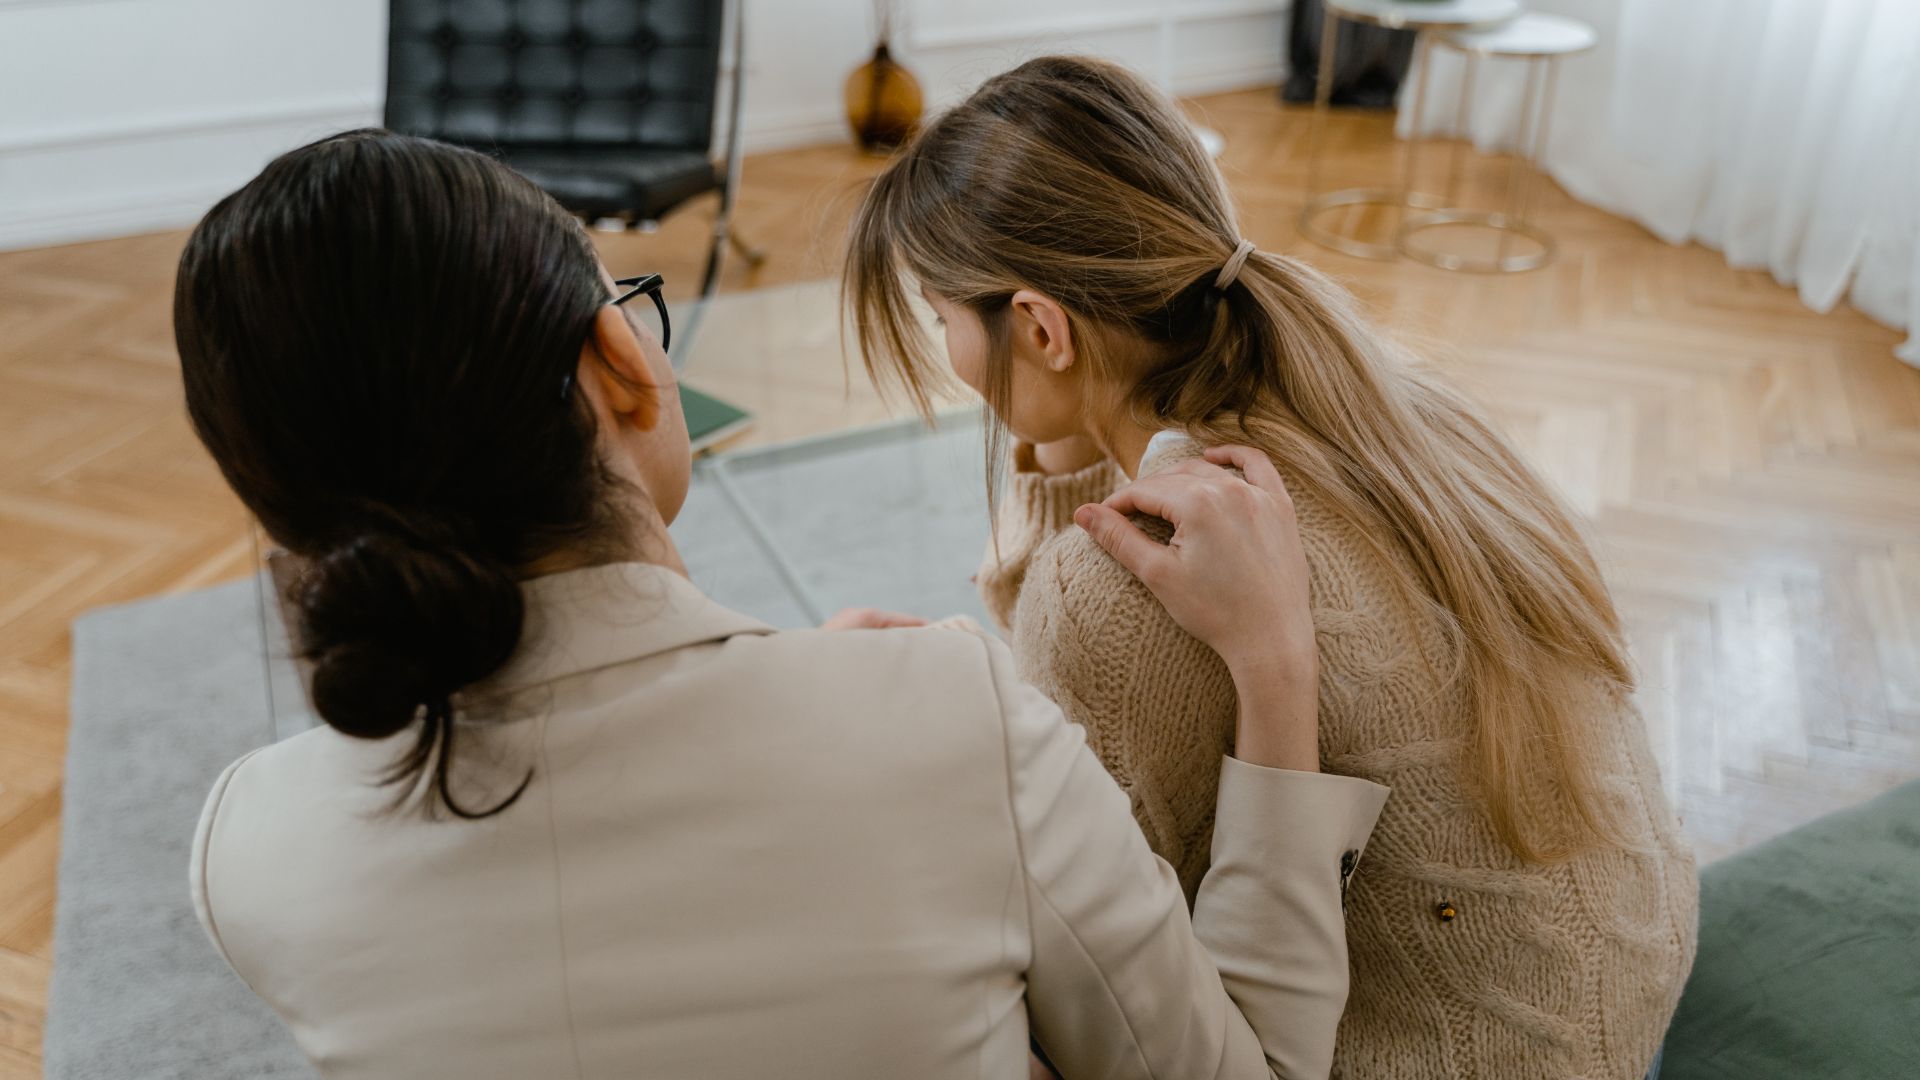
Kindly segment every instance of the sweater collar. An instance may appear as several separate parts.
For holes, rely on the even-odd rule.
[[[1148,443],[1136,472],[1142,478],[1177,462],[1199,455],[1198,445],[1186,432],[1176,429],[1165,429],[1153,435]]]
[[[771,634],[773,627],[717,604],[679,573],[655,564],[624,562],[551,574],[522,583],[526,619],[519,648],[506,666],[485,684],[488,692],[514,691],[697,644],[723,640],[738,634]]]

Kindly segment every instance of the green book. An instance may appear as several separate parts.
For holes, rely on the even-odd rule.
[[[723,401],[688,387],[683,382],[679,388],[692,451],[698,453],[745,430],[753,423],[749,413]]]

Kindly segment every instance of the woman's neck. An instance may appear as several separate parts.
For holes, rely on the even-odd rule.
[[[1128,416],[1120,416],[1113,419],[1095,434],[1095,439],[1130,480],[1136,479],[1149,443],[1160,429],[1144,427]]]
[[[521,576],[528,579],[615,562],[637,562],[658,565],[687,577],[688,571],[664,520],[649,501],[637,498],[629,511],[633,526],[629,542],[616,549],[600,546],[551,552],[525,567]]]

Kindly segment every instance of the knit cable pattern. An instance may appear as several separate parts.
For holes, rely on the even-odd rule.
[[[1588,721],[1604,734],[1610,760],[1609,786],[1638,827],[1629,850],[1600,849],[1546,867],[1521,863],[1497,840],[1465,764],[1471,721],[1461,688],[1447,679],[1458,649],[1439,620],[1399,600],[1391,567],[1281,466],[1294,500],[1311,576],[1310,594],[1321,658],[1320,707],[1323,769],[1385,784],[1394,789],[1347,895],[1352,984],[1333,1075],[1361,1080],[1633,1080],[1644,1075],[1670,1019],[1696,947],[1695,865],[1664,794],[1640,716],[1631,703],[1596,689]],[[1126,791],[1148,841],[1177,871],[1190,899],[1208,864],[1219,756],[1231,748],[1237,699],[1220,659],[1174,624],[1144,587],[1070,523],[1075,507],[1108,495],[1125,477],[1109,462],[1065,477],[1014,474],[979,583],[988,608],[1010,632],[1022,673],[1087,729],[1090,745]],[[1199,454],[1188,443],[1153,457],[1147,472]],[[1146,528],[1165,539],[1166,523],[1141,519]],[[1436,913],[1444,900],[1457,914],[1445,921]]]

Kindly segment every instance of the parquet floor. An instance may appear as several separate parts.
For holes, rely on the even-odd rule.
[[[1381,319],[1425,346],[1478,392],[1536,461],[1592,519],[1644,676],[1643,699],[1669,783],[1703,857],[1721,855],[1920,774],[1920,374],[1890,356],[1898,335],[1849,310],[1817,315],[1762,273],[1732,271],[1715,252],[1664,245],[1636,226],[1574,202],[1550,186],[1537,197],[1538,217],[1562,242],[1559,261],[1527,276],[1484,278],[1334,256],[1299,239],[1292,220],[1303,199],[1306,116],[1255,90],[1193,103],[1228,139],[1222,163],[1242,207],[1245,232],[1264,247],[1304,255],[1348,281]],[[0,255],[0,1077],[36,1076],[50,952],[69,665],[68,620],[92,606],[199,587],[246,572],[251,558],[243,515],[185,425],[168,320],[172,270],[184,233],[172,233]],[[876,164],[837,147],[750,158],[737,224],[771,255],[755,274],[734,262],[725,283],[731,290],[829,277],[849,200]],[[752,362],[779,365],[779,389],[759,401],[762,439],[840,425],[876,409],[859,375],[847,383],[823,318],[798,315],[792,352]],[[693,211],[651,235],[603,234],[600,245],[613,268],[661,270],[682,294],[699,272],[704,222]],[[1329,171],[1336,182],[1375,183],[1389,176],[1395,149],[1385,117],[1339,116],[1329,133]],[[1493,200],[1505,189],[1504,161],[1474,156],[1467,165],[1469,197]],[[726,383],[726,363],[714,360],[709,380]]]

